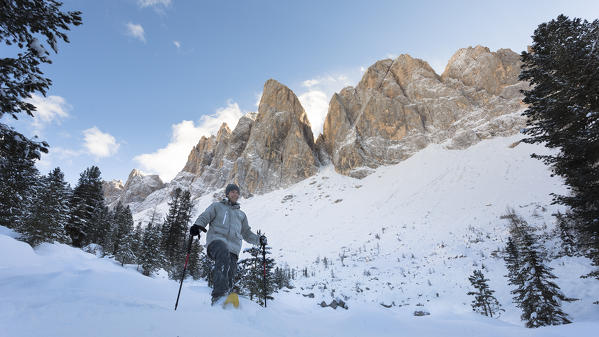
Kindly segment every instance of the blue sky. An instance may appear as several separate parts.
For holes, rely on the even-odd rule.
[[[248,112],[256,110],[263,84],[271,77],[288,86],[299,96],[317,135],[320,131],[331,95],[347,85],[355,85],[366,68],[378,60],[406,53],[425,60],[440,74],[453,53],[460,48],[481,44],[495,50],[506,47],[518,52],[526,47],[536,26],[561,14],[592,20],[599,17],[599,1],[380,1],[214,1],[150,0],[64,0],[64,9],[83,11],[83,24],[69,32],[71,43],[60,45],[58,54],[52,54],[53,64],[44,66],[43,71],[54,81],[47,97],[34,97],[33,101],[40,109],[35,119],[24,117],[13,126],[28,135],[38,135],[50,143],[51,152],[37,165],[43,173],[59,165],[72,185],[87,166],[98,165],[105,180],[118,179],[125,180],[131,169],[138,168],[147,173],[157,173],[165,180],[170,180],[183,166],[191,149],[202,135],[213,134],[224,120],[233,128],[239,117]],[[0,46],[0,54],[11,54],[13,50]]]

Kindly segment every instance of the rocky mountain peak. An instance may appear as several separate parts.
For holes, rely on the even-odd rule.
[[[495,52],[491,52],[487,47],[479,46],[459,49],[450,59],[441,77],[444,81],[450,79],[455,79],[460,81],[467,86],[473,87],[478,90],[484,89],[489,93],[493,95],[500,95],[504,88],[518,83],[518,76],[520,72],[521,63],[518,54],[508,49],[500,49]]]
[[[315,150],[314,139],[307,116],[298,98],[289,88],[275,80],[271,79],[265,83],[256,119],[253,124],[250,136],[243,154],[236,162],[231,178],[249,193],[262,192],[297,182],[314,174],[317,170],[318,162]]]
[[[369,174],[373,168],[383,165],[395,164],[431,143],[439,143],[450,139],[449,148],[465,148],[483,139],[498,135],[507,135],[517,132],[523,123],[522,119],[501,117],[522,109],[520,89],[525,88],[527,84],[518,81],[520,66],[518,55],[505,48],[492,53],[487,47],[477,46],[461,49],[451,58],[442,76],[437,75],[427,62],[404,54],[393,60],[382,60],[369,67],[356,87],[348,87],[332,97],[323,130],[323,136],[318,140],[319,149],[325,149],[338,172],[360,178]]]

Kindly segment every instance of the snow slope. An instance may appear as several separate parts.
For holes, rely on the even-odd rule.
[[[294,289],[280,291],[265,309],[242,298],[242,310],[223,310],[209,306],[209,290],[204,282],[185,281],[178,312],[173,311],[178,283],[161,277],[147,278],[138,273],[133,266],[122,267],[116,263],[61,244],[43,244],[35,249],[13,238],[18,234],[0,227],[0,336],[198,336],[202,335],[295,336],[595,336],[599,326],[599,306],[591,304],[599,297],[599,281],[578,278],[591,269],[585,258],[560,258],[552,261],[558,284],[566,295],[582,300],[563,305],[575,324],[527,330],[519,319],[520,311],[512,305],[502,260],[493,252],[504,246],[507,235],[506,222],[498,218],[511,206],[537,228],[551,254],[559,242],[552,233],[553,226],[551,213],[560,209],[551,203],[550,192],[564,193],[565,187],[539,161],[529,158],[531,152],[545,153],[548,149],[525,144],[510,147],[521,138],[514,136],[487,140],[465,150],[447,150],[441,145],[432,145],[400,164],[381,168],[365,179],[358,180],[339,175],[329,168],[323,170],[316,176],[288,188],[241,201],[254,230],[261,229],[267,233],[276,262],[298,270]],[[500,319],[485,318],[471,311],[467,276],[482,264],[492,289],[506,311]],[[316,303],[344,298],[350,310],[320,308]],[[196,216],[212,201],[212,195],[197,199]],[[415,310],[430,311],[430,316],[414,317]],[[308,269],[308,278],[301,275],[304,268]],[[144,214],[136,214],[137,221],[143,219]]]
[[[337,311],[319,308],[305,298],[283,293],[265,309],[242,297],[240,310],[211,307],[209,303],[209,290],[204,282],[185,281],[178,310],[174,312],[173,307],[178,285],[175,281],[145,277],[133,270],[123,268],[109,259],[102,259],[68,246],[59,244],[43,244],[34,250],[27,245],[12,238],[12,234],[4,228],[0,231],[0,337],[37,336],[96,336],[100,337],[137,336],[235,336],[356,336],[462,336],[466,333],[479,336],[591,336],[599,324],[591,322],[531,330],[471,313],[417,317],[402,311],[390,311],[380,307],[360,305],[350,310]]]

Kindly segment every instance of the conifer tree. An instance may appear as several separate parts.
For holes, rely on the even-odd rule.
[[[561,241],[561,248],[558,254],[560,256],[567,256],[571,257],[577,255],[577,252],[575,236],[573,232],[573,229],[568,218],[562,213],[558,212],[556,215],[557,228]]]
[[[121,263],[121,265],[134,263],[136,260],[136,256],[133,250],[133,232],[129,232],[122,237],[119,244],[119,248],[115,255],[115,259]]]
[[[199,258],[201,277],[206,280],[209,287],[212,288],[213,286],[212,270],[214,262],[213,260],[209,258],[205,249],[200,251]],[[239,272],[239,268],[238,268],[234,282],[234,285],[238,283]]]
[[[129,206],[124,207],[120,201],[115,208],[113,222],[113,229],[112,242],[113,246],[112,253],[115,257],[124,255],[129,256],[132,254],[124,250],[132,250],[133,219]]]
[[[199,280],[202,276],[202,268],[200,258],[200,254],[202,250],[202,246],[200,245],[199,240],[193,240],[190,254],[188,263],[188,267],[189,275],[191,275],[194,280]]]
[[[568,206],[570,210],[567,216],[573,219],[576,225],[578,244],[593,261],[599,267],[599,171],[596,166],[599,160],[599,71],[599,23],[599,19],[591,22],[577,18],[571,19],[561,14],[555,19],[538,26],[533,35],[533,43],[529,51],[521,54],[523,64],[520,80],[528,81],[531,85],[529,90],[524,91],[524,102],[529,105],[524,115],[528,117],[527,127],[524,132],[528,137],[524,141],[528,143],[540,143],[547,147],[559,150],[546,155],[532,155],[551,167],[554,174],[561,176],[569,187],[569,193],[565,195],[553,194],[555,202]]]
[[[520,276],[519,272],[521,267],[521,260],[520,255],[516,246],[511,236],[508,238],[508,242],[506,246],[506,253],[504,259],[508,272],[508,276],[509,284],[518,287],[522,285],[523,281]]]
[[[143,275],[150,276],[154,272],[159,269],[163,262],[160,246],[160,226],[150,221],[144,231],[143,239],[141,247],[140,263]]]
[[[78,183],[73,192],[70,204],[71,213],[69,222],[66,229],[75,247],[82,247],[90,243],[98,242],[99,238],[95,235],[97,232],[93,221],[98,209],[105,207],[102,186],[101,174],[99,168],[95,166],[92,166],[81,173]]]
[[[477,291],[467,293],[467,295],[474,295],[475,297],[471,304],[474,311],[486,316],[494,317],[498,317],[501,311],[504,311],[497,300],[493,295],[494,291],[490,289],[487,283],[488,279],[485,278],[481,270],[474,270],[472,275],[469,278],[470,283]]]
[[[516,305],[522,309],[521,319],[526,322],[526,326],[530,328],[551,325],[567,324],[571,322],[561,308],[561,301],[572,301],[573,299],[567,298],[553,280],[558,278],[551,273],[552,268],[546,265],[544,261],[546,254],[539,243],[539,239],[534,233],[533,228],[511,210],[506,217],[510,220],[510,231],[520,259],[519,267],[516,273],[517,288],[512,291]]]
[[[70,190],[67,183],[64,180],[64,175],[59,168],[55,168],[53,171],[42,177],[36,187],[36,195],[33,201],[30,214],[25,220],[19,231],[24,234],[25,240],[33,246],[37,245],[42,242],[54,242],[67,243],[69,240],[65,230],[69,215],[69,198]]]
[[[250,299],[255,301],[262,306],[264,305],[264,296],[266,293],[267,299],[273,299],[272,294],[275,289],[273,270],[275,265],[273,259],[269,257],[270,253],[270,247],[266,247],[266,269],[264,267],[261,247],[252,247],[244,250],[244,253],[249,253],[250,257],[239,261],[238,266],[239,281],[238,286],[241,293],[249,295]]]
[[[169,211],[163,225],[162,234],[163,232],[162,246],[166,261],[166,268],[172,278],[177,278],[182,270],[181,262],[185,255],[186,243],[185,239],[187,234],[188,224],[191,219],[192,206],[191,201],[191,195],[188,190],[182,191],[179,187],[173,192],[169,206]]]
[[[137,259],[136,263],[140,266],[139,258],[141,255],[141,249],[143,238],[143,230],[141,226],[141,221],[139,221],[133,232],[132,239],[132,248],[133,252]]]
[[[57,1],[41,0],[13,0],[11,1],[2,1],[0,13],[0,44],[6,45],[0,58],[0,121],[6,114],[17,120],[19,114],[24,113],[32,117],[37,109],[31,102],[26,101],[35,93],[39,93],[45,96],[51,84],[51,80],[43,76],[40,65],[44,63],[51,64],[50,54],[47,50],[48,45],[57,54],[59,41],[69,42],[66,32],[73,26],[81,25],[81,12],[77,11],[61,12],[62,3]],[[41,152],[47,153],[48,144],[34,139],[29,139],[4,123],[0,123],[0,160],[13,157],[19,158],[40,159]]]
[[[35,162],[36,157],[26,144],[8,139],[4,140],[0,140],[6,148],[6,153],[0,157],[0,225],[10,228],[16,229],[20,227],[27,216],[31,207],[36,187],[39,181],[39,173],[35,166]]]

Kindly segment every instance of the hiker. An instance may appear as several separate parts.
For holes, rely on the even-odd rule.
[[[227,296],[232,289],[237,266],[238,257],[241,249],[242,239],[249,243],[256,245],[267,245],[267,238],[263,235],[259,236],[252,232],[245,213],[240,210],[240,205],[237,201],[240,195],[240,188],[234,184],[226,185],[225,194],[226,198],[218,202],[212,203],[196,220],[190,231],[191,236],[199,235],[200,230],[206,232],[206,226],[210,224],[206,238],[207,253],[208,257],[215,261],[212,275],[214,286],[212,293],[212,306],[223,296]]]

